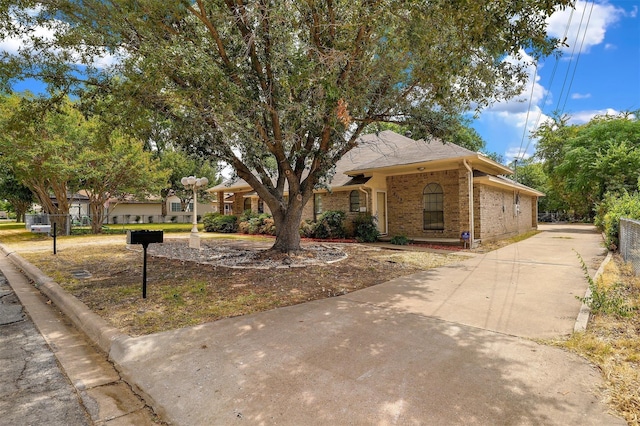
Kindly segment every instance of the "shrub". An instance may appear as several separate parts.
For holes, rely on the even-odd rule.
[[[262,229],[262,233],[266,235],[276,235],[276,231],[275,222],[273,218],[269,217],[265,218],[263,224]]]
[[[250,219],[255,218],[259,216],[258,214],[249,209],[245,210],[244,210],[242,214],[238,217],[238,221],[241,222],[248,222]]]
[[[403,235],[395,235],[390,239],[391,244],[398,245],[406,245],[411,241],[407,236]]]
[[[346,234],[344,225],[344,221],[346,214],[342,211],[325,211],[320,217],[313,228],[313,237],[322,239],[329,238],[345,238]]]
[[[604,232],[607,246],[610,250],[616,250],[619,245],[619,230],[620,218],[624,217],[632,219],[640,220],[640,195],[625,193],[618,195],[607,193],[604,198],[603,201],[596,206],[596,216],[594,222],[599,229]]]
[[[314,225],[315,225],[312,221],[308,220],[305,220],[301,222],[299,232],[301,236],[302,237],[309,238],[313,238],[313,233]]]
[[[238,224],[237,217],[233,215],[223,215],[219,213],[208,213],[204,215],[203,222],[204,228],[206,232],[210,232],[233,233],[237,232],[238,228]]]
[[[239,217],[247,220],[239,220],[238,227],[239,232],[247,234],[258,234],[275,235],[275,223],[270,214],[266,213],[258,215],[254,213],[248,214],[249,210],[247,210]]]
[[[376,218],[372,216],[368,213],[360,213],[353,219],[354,235],[358,242],[376,242],[380,234],[378,229],[376,225]]]
[[[170,220],[171,222],[172,223],[176,223],[177,221],[177,216],[171,216]]]

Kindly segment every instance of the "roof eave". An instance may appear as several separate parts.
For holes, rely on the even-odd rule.
[[[515,190],[531,195],[544,198],[545,194],[541,192],[529,187],[515,182],[511,182],[492,176],[482,176],[480,177],[475,177],[474,182],[496,187],[507,188]]]

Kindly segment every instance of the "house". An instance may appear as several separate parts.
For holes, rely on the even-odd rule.
[[[183,211],[179,197],[172,195],[165,200],[167,214],[162,216],[162,199],[159,197],[150,197],[144,200],[137,200],[132,197],[128,197],[124,199],[114,198],[109,199],[105,204],[105,223],[116,224],[139,223],[168,223],[172,222],[181,223],[191,223],[192,219],[193,206],[193,202]],[[198,216],[202,216],[206,213],[217,211],[217,205],[208,201],[202,202],[198,201],[197,212]]]
[[[368,212],[377,218],[377,226],[383,236],[403,235],[418,241],[445,242],[460,241],[462,237],[474,242],[495,240],[527,232],[537,228],[537,199],[545,194],[504,177],[513,173],[511,169],[479,153],[435,139],[417,141],[390,131],[361,136],[357,147],[346,154],[336,165],[335,173],[329,184],[330,191],[316,190],[313,201],[304,208],[303,219],[314,219],[325,210],[343,210],[350,218],[361,212]],[[218,200],[233,197],[232,210],[236,215],[249,207],[254,211],[266,208],[251,187],[243,180],[224,182],[208,190],[218,194]]]

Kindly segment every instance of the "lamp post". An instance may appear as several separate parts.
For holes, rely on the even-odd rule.
[[[187,189],[193,189],[193,214],[192,223],[193,225],[191,230],[189,247],[193,248],[200,248],[200,238],[198,233],[197,220],[197,189],[203,187],[208,184],[208,180],[206,177],[198,178],[194,176],[190,176],[181,178],[181,182],[185,187]]]

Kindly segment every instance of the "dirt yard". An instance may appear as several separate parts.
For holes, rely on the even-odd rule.
[[[110,243],[77,245],[64,248],[55,255],[48,251],[20,252],[23,257],[38,267],[91,309],[126,334],[137,336],[292,305],[323,298],[339,296],[395,278],[461,260],[461,254],[389,250],[370,245],[317,243],[306,246],[307,252],[298,256],[284,256],[274,259],[262,255],[270,243],[253,243],[217,240],[215,242],[203,240],[203,250],[188,249],[186,240],[168,240],[161,244],[150,245],[148,252],[147,279],[147,299],[142,299],[142,247]]]

